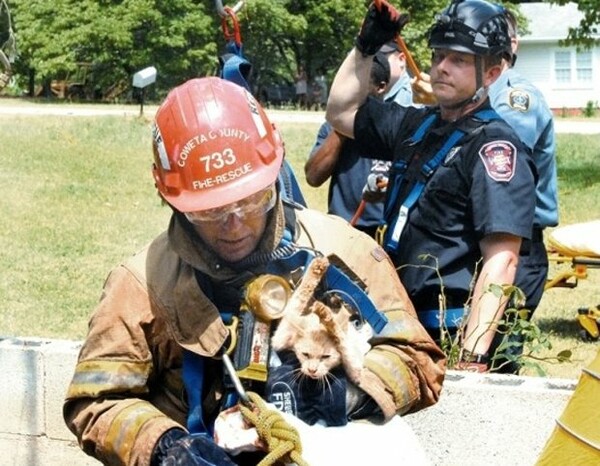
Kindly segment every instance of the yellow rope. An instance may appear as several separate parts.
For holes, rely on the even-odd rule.
[[[252,409],[240,404],[240,410],[245,419],[256,428],[259,436],[267,445],[268,453],[260,462],[257,466],[268,466],[276,464],[280,461],[289,463],[292,462],[299,466],[309,466],[307,462],[302,458],[302,448],[300,436],[298,432],[293,426],[286,422],[281,413],[273,409],[268,409],[264,400],[257,394],[253,392],[248,392],[248,396],[254,405]]]

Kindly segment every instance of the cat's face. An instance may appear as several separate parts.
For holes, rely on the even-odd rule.
[[[293,348],[295,354],[300,363],[300,370],[304,375],[314,379],[320,379],[326,377],[330,371],[341,363],[341,356],[334,344],[331,338],[323,328],[318,330],[303,331],[299,334]]]

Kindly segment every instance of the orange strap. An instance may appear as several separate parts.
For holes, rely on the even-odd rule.
[[[227,15],[222,17],[221,24],[222,30],[224,34],[226,41],[234,40],[236,45],[241,48],[241,34],[238,20],[234,10],[232,8],[225,6],[224,9]],[[231,20],[233,31],[229,30],[228,20]]]
[[[418,67],[409,50],[400,34],[396,34],[395,40],[400,49],[405,55],[408,67],[412,74],[419,80],[421,80],[421,76],[420,71]],[[379,11],[380,8],[381,0],[374,0],[374,4]]]

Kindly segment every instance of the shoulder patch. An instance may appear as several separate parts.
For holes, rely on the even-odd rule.
[[[488,176],[494,180],[500,182],[507,182],[511,180],[514,175],[515,169],[515,164],[517,151],[514,145],[508,141],[499,140],[488,143],[480,148],[479,155],[485,167]]]
[[[521,90],[512,90],[509,95],[509,103],[510,107],[518,111],[523,112],[528,112],[530,105],[530,96],[528,92]]]

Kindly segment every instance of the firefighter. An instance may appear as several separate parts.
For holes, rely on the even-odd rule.
[[[237,456],[217,446],[213,437],[215,419],[231,405],[231,391],[241,394],[236,384],[237,373],[224,370],[225,354],[239,349],[242,336],[232,325],[241,315],[247,284],[270,273],[292,282],[314,254],[338,258],[338,266],[330,268],[341,285],[358,304],[358,313],[373,330],[359,385],[344,381],[343,392],[318,394],[310,410],[320,409],[326,419],[330,410],[341,407],[332,423],[342,426],[360,418],[398,421],[398,415],[416,411],[436,403],[445,372],[445,357],[421,325],[388,257],[373,240],[357,232],[343,220],[301,207],[286,199],[279,187],[278,176],[284,155],[282,139],[256,100],[242,87],[216,77],[193,79],[172,90],[158,110],[153,124],[154,180],[159,194],[173,211],[168,228],[146,248],[114,269],[107,278],[99,305],[90,320],[88,336],[83,344],[63,409],[67,425],[77,437],[83,450],[105,464],[128,465],[186,464],[191,465],[255,464],[264,453],[243,453]],[[239,383],[272,402],[276,401],[274,383],[238,378]],[[277,359],[271,356],[267,374],[275,374],[271,363]],[[291,407],[291,413],[301,418],[306,414]]]

